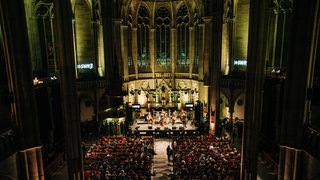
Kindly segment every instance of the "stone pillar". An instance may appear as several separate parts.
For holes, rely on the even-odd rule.
[[[304,175],[303,171],[302,170],[304,165],[303,160],[304,153],[303,151],[298,149],[292,148],[285,146],[280,146],[279,161],[278,175],[278,179],[304,179],[303,175]]]
[[[170,47],[170,53],[171,65],[171,69],[172,77],[174,77],[175,71],[175,66],[177,58],[177,29],[175,28],[171,28],[170,31],[170,42],[171,40]]]
[[[3,18],[1,21],[2,32],[3,38],[4,54],[11,82],[9,85],[9,89],[13,94],[13,103],[14,119],[12,119],[19,129],[21,149],[27,149],[41,144],[40,143],[38,121],[32,75],[31,61],[28,41],[26,19],[24,9],[24,5],[22,0],[18,0],[18,2],[4,1],[0,1],[1,8],[0,12]],[[19,23],[12,23],[14,22],[21,22]],[[27,33],[20,33],[25,32]]]
[[[139,74],[138,69],[138,49],[137,34],[137,28],[132,28],[132,57],[134,65],[135,73],[135,78],[138,79],[138,72]]]
[[[105,59],[104,54],[105,56],[104,49],[104,44],[103,33],[103,29],[101,21],[99,21],[97,22],[98,26],[97,33],[98,38],[97,41],[98,47],[97,52],[98,50],[98,57],[97,55],[98,61],[98,65],[97,63],[98,69],[98,73],[99,77],[104,77],[105,75]]]
[[[276,18],[277,22],[279,22],[278,26],[276,25],[278,32],[276,33],[277,39],[278,42],[281,37],[281,40],[279,44],[279,47],[275,47],[280,50],[280,52],[275,54],[279,54],[278,60],[278,62],[276,62],[275,66],[280,68],[285,67],[286,67],[287,63],[290,63],[290,61],[287,61],[287,58],[285,50],[288,49],[289,43],[286,43],[289,39],[290,34],[288,32],[288,26],[291,26],[292,22],[292,13],[291,15],[292,9],[292,4],[290,1],[287,5],[286,3],[287,2],[280,2],[281,12],[279,15],[277,13]],[[282,6],[281,4],[286,4]]]
[[[194,62],[194,57],[195,55],[194,48],[195,50],[194,45],[195,47],[194,42],[195,42],[194,39],[194,27],[189,27],[189,52],[190,50],[189,55],[190,60],[189,73],[189,78],[192,79],[193,66]]]
[[[149,41],[150,57],[149,55],[150,59],[150,64],[153,76],[154,79],[155,77],[155,63],[156,65],[155,60],[156,55],[155,52],[155,43],[156,45],[155,38],[155,30],[154,28],[150,28],[149,31]]]
[[[210,83],[209,74],[210,76],[209,60],[211,59],[212,51],[212,30],[212,17],[206,17],[203,19],[204,23],[204,35],[203,39],[204,43],[203,49],[203,77],[204,85],[209,85]]]
[[[319,1],[310,1],[296,0],[293,4],[292,18],[295,21],[289,30],[291,35],[290,39],[291,39],[287,57],[289,61],[287,69],[287,74],[285,84],[285,94],[283,100],[283,114],[281,128],[280,144],[282,144],[280,151],[278,179],[303,179],[301,172],[302,173],[309,173],[301,166],[309,166],[309,164],[305,164],[301,162],[299,149],[304,148],[306,144],[305,139],[305,126],[308,122],[310,113],[308,107],[311,100],[308,97],[308,89],[311,89],[313,80],[312,77],[314,62],[316,58],[316,50],[318,46],[317,42],[319,31]]]
[[[113,48],[114,50],[113,37],[112,39],[113,34],[113,30],[112,26],[113,26],[112,20],[113,8],[112,4],[113,5],[112,1],[100,1],[101,7],[102,22],[103,30],[104,51],[105,63],[105,70],[107,73],[105,77],[106,77],[106,91],[109,92],[112,88],[112,76],[114,73],[114,68],[113,63],[114,59]]]
[[[278,1],[273,1],[273,2],[272,6],[270,6],[268,14],[268,26],[269,32],[268,36],[272,36],[271,35],[273,36],[269,38],[267,42],[267,56],[266,58],[270,61],[268,64],[268,68],[270,68],[271,66],[272,70],[275,66],[276,53],[277,45],[277,41],[278,23],[279,5]]]
[[[229,62],[230,64],[230,59],[229,54],[230,56],[229,49],[230,48],[229,41],[229,24],[225,22],[224,22],[222,26],[223,32],[222,36],[223,40],[222,45],[222,50],[221,67],[221,73],[224,75],[228,75],[229,73],[229,69],[230,67]]]
[[[212,43],[211,41],[212,47],[212,51],[209,52],[213,54],[212,55],[209,60],[210,72],[210,118],[214,120],[214,129],[210,129],[212,132],[213,130],[216,135],[221,135],[221,129],[219,121],[220,104],[220,84],[221,68],[222,34],[223,7],[223,1],[215,0],[209,2],[211,8],[210,12],[212,13]]]
[[[13,102],[11,103],[12,111],[12,121],[16,131],[15,132],[17,136],[19,148],[25,152],[24,158],[18,158],[21,162],[18,167],[19,179],[24,179],[28,177],[31,179],[44,179],[42,156],[40,142],[40,137],[39,126],[33,82],[30,52],[28,40],[26,17],[23,0],[18,0],[16,1],[0,1],[0,23],[3,39],[2,39],[4,54],[8,72],[9,82],[9,90],[13,95]]]
[[[202,81],[204,80],[204,70],[205,68],[204,63],[205,65],[204,60],[204,52],[206,39],[205,36],[205,25],[203,24],[199,24],[198,27],[199,27],[199,31],[197,32],[199,32],[198,36],[202,38],[199,38],[200,43],[197,45],[199,45],[198,50],[199,59],[199,63],[198,67],[199,67],[198,71],[199,77],[198,79]]]
[[[44,174],[42,158],[42,150],[41,152],[42,147],[40,146],[36,147],[35,147],[20,151],[19,154],[19,159],[22,167],[21,174],[24,177],[21,179],[40,179],[44,180]]]
[[[121,29],[121,52],[123,63],[124,80],[124,81],[128,81],[129,79],[128,61],[128,46],[125,45],[128,44],[128,26],[124,25],[122,25],[120,31]]]
[[[242,179],[253,179],[253,180],[257,178],[257,169],[258,165],[257,161],[258,157],[258,142],[260,134],[261,117],[262,115],[263,93],[265,74],[265,43],[266,39],[265,34],[267,31],[265,27],[266,15],[268,5],[267,0],[263,0],[259,1],[250,1],[249,28],[248,55],[246,87],[245,113],[244,128],[244,136],[243,138],[241,176]]]
[[[62,105],[63,119],[65,131],[65,140],[67,156],[68,175],[69,179],[83,179],[82,153],[81,152],[81,141],[80,126],[79,109],[76,92],[76,87],[75,82],[76,82],[74,49],[73,38],[72,8],[70,2],[66,2],[63,0],[54,0],[54,6],[56,31],[55,30],[57,41],[59,66],[60,66],[61,99]]]
[[[117,77],[121,77],[115,82],[119,83],[122,82],[122,79],[119,79],[123,77],[123,64],[121,56],[121,26],[122,20],[120,19],[113,19],[113,26],[114,30],[113,31],[114,35],[112,37],[114,45],[114,63],[117,65],[114,67],[118,67],[117,71],[116,73],[120,75]],[[122,86],[122,84],[117,84],[117,86]]]

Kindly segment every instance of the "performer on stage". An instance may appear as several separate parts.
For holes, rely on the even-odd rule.
[[[152,112],[148,112],[147,119],[149,123],[153,124],[154,123],[153,120],[151,113]]]
[[[177,120],[178,114],[176,110],[175,109],[173,113],[172,114],[172,118],[171,116],[172,121],[172,125],[174,125],[176,120]]]
[[[186,128],[187,121],[187,117],[186,112],[182,109],[181,113],[180,114],[180,119],[182,122],[185,128]]]

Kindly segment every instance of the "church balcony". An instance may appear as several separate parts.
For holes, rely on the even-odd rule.
[[[95,80],[85,80],[77,81],[76,84],[77,90],[86,90],[97,89],[101,89],[106,87],[106,80],[104,79],[97,79]]]

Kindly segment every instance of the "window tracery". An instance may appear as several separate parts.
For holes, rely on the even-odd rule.
[[[132,35],[133,19],[131,9],[129,9],[128,17],[127,21],[128,25],[128,43],[127,45],[129,50],[128,53],[128,62],[129,74],[133,74],[134,72],[134,65],[132,55],[132,50],[131,52],[132,46],[132,38],[131,34]]]
[[[149,53],[150,55],[149,44],[149,36],[150,18],[149,13],[146,7],[142,6],[139,8],[137,20],[138,32],[138,66],[146,66],[150,65],[150,58]]]
[[[170,12],[167,8],[162,6],[162,7],[157,8],[155,21],[156,25],[156,64],[159,65],[169,65],[171,64],[170,55],[170,25],[171,21]]]
[[[188,65],[190,64],[189,47],[189,20],[188,10],[186,6],[184,5],[180,7],[177,14],[177,31],[178,53],[177,65]]]

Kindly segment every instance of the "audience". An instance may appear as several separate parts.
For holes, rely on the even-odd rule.
[[[199,135],[201,136],[180,136],[172,137],[171,149],[169,145],[166,151],[170,151],[168,158],[172,157],[173,161],[173,170],[172,179],[239,179],[240,165],[240,152],[230,144],[230,138]],[[126,179],[130,180],[141,179],[151,179],[151,172],[154,152],[154,139],[150,136],[102,136],[100,140],[91,146],[86,153],[84,161],[85,179]]]
[[[102,136],[99,141],[91,146],[87,152],[85,156],[84,165],[85,175],[85,179],[150,179],[151,175],[152,160],[154,152],[153,147],[153,138],[148,136],[143,137],[111,136]],[[148,148],[152,146],[152,149]]]
[[[236,148],[232,147],[229,139],[225,137],[199,136],[180,136],[173,138],[173,179],[239,179],[240,165],[240,152],[238,152]]]

